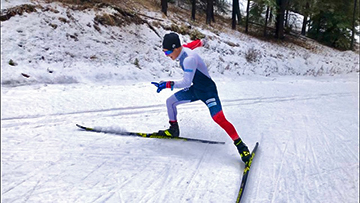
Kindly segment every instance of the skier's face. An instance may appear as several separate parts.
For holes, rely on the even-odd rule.
[[[181,51],[181,47],[177,48],[173,49],[175,50],[171,50],[163,49],[163,50],[166,56],[171,58],[172,60],[176,60],[176,59],[179,55]]]

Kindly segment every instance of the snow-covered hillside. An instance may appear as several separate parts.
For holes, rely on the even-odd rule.
[[[94,21],[96,15],[113,14],[118,12],[110,7],[105,7],[82,10],[72,10],[57,3],[47,4],[34,1],[27,3],[42,6],[35,9],[39,12],[25,13],[21,16],[17,15],[8,20],[1,23],[2,37],[1,61],[2,71],[2,84],[16,85],[21,84],[48,83],[79,83],[93,81],[103,82],[129,80],[142,80],[157,79],[166,77],[181,76],[181,72],[178,68],[177,64],[164,57],[161,51],[161,39],[147,24],[131,25],[119,28],[115,26],[104,26]],[[342,74],[359,71],[359,58],[357,54],[351,51],[341,52],[314,43],[309,50],[293,45],[265,42],[230,30],[226,33],[215,34],[207,30],[196,28],[209,38],[207,47],[196,49],[205,60],[213,76],[220,77],[227,76],[260,75],[266,76],[287,75],[309,75],[313,76]],[[144,14],[161,19],[161,14],[147,11],[143,11]],[[157,31],[161,37],[168,32],[158,25]],[[14,5],[8,1],[2,1],[2,7],[9,8]],[[183,43],[190,42],[189,35],[181,37]],[[171,25],[171,19],[160,22],[164,25]],[[157,20],[144,17],[150,23]],[[15,66],[9,65],[10,61],[17,64]]]
[[[235,202],[244,166],[230,138],[211,118],[205,105],[200,102],[178,106],[181,136],[227,142],[223,146],[170,140],[148,139],[80,131],[75,124],[133,131],[153,132],[168,127],[165,100],[175,91],[165,90],[156,94],[156,89],[150,82],[170,79],[177,80],[182,77],[182,72],[177,63],[164,56],[161,46],[161,38],[146,24],[132,24],[121,27],[103,26],[94,20],[95,16],[118,15],[118,11],[109,7],[99,7],[95,9],[73,10],[56,3],[47,4],[40,1],[21,0],[17,1],[1,0],[3,10],[24,4],[36,5],[37,11],[15,16],[1,23],[1,197],[3,203],[14,202],[137,202],[163,203],[168,202]],[[204,58],[217,85],[225,116],[234,124],[243,140],[252,148],[258,141],[260,145],[252,167],[244,195],[244,202],[254,203],[307,202],[359,202],[359,56],[353,52],[341,52],[309,41],[306,49],[296,45],[265,42],[228,29],[216,34],[209,29],[195,27],[207,37],[207,45],[195,50]],[[161,37],[169,31],[155,24],[171,25],[173,17],[165,18],[159,13],[143,9],[141,16],[152,25]],[[183,43],[191,41],[189,35],[180,35]]]

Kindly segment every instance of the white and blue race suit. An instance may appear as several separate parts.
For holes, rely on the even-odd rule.
[[[194,51],[184,47],[183,46],[182,50],[177,59],[180,63],[180,65],[184,73],[183,79],[179,81],[174,81],[173,88],[185,88],[172,95],[167,101],[167,106],[169,118],[171,120],[177,120],[176,115],[177,115],[176,106],[179,104],[191,102],[199,100],[203,101],[209,108],[212,117],[222,110],[221,105],[219,100],[216,86],[214,82],[209,75],[208,70],[203,60]]]
[[[231,123],[227,121],[222,111],[222,108],[215,83],[210,76],[206,65],[202,59],[197,53],[192,50],[182,46],[182,50],[177,58],[184,73],[183,79],[178,81],[174,81],[173,88],[184,88],[167,99],[167,107],[169,119],[171,121],[177,121],[177,105],[196,101],[200,100],[206,104],[209,109],[211,115],[215,122],[219,124],[229,135],[233,140],[238,139],[239,137],[235,129]]]

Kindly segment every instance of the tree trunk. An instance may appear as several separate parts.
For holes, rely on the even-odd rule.
[[[211,21],[213,18],[213,0],[207,0],[207,4],[206,19],[206,24],[211,25]]]
[[[305,10],[304,13],[304,17],[302,26],[301,35],[305,36],[306,34],[306,28],[308,21],[308,11],[310,7],[309,4],[309,2],[306,2]]]
[[[192,16],[191,18],[194,22],[195,21],[196,7],[196,0],[192,0]]]
[[[288,26],[289,16],[289,12],[290,11],[286,10],[285,15],[285,28],[286,28],[290,27]]]
[[[235,6],[239,4],[239,1],[237,0],[233,0],[232,11],[232,29],[236,29],[236,15],[238,11],[237,10],[237,6]]]
[[[307,26],[309,31],[311,28],[311,24],[309,22],[311,21],[312,17],[310,14],[308,17],[309,18]]]
[[[247,12],[246,21],[246,27],[245,32],[248,33],[248,28],[249,20],[249,16],[250,4],[250,0],[248,0],[246,12]]]
[[[264,36],[268,35],[267,34],[267,28],[268,20],[270,9],[269,5],[268,7],[267,5],[266,16],[265,21],[264,32]]]
[[[273,8],[270,9],[269,19],[269,23],[267,24],[271,25],[273,21]]]
[[[308,18],[307,15],[304,15],[304,17],[302,25],[301,35],[305,36],[306,35],[306,31],[307,19]]]
[[[351,40],[350,49],[353,50],[354,50],[354,42],[355,32],[355,28],[356,12],[357,4],[357,0],[354,0],[354,7],[353,14],[352,29],[352,33]]]
[[[236,6],[237,8],[236,7],[237,13],[236,12],[237,15],[238,23],[240,26],[241,20],[242,22],[240,9],[239,5],[239,1],[237,0],[238,2]]]
[[[232,15],[232,29],[236,29],[236,18],[238,19],[238,23],[240,26],[241,19],[241,15],[239,5],[239,0],[233,0]]]
[[[320,17],[318,18],[316,32],[316,40],[320,40],[321,39],[320,32],[320,27],[322,26],[321,23],[323,17],[321,16],[325,16],[323,15],[323,11],[320,11],[320,16],[319,14]]]
[[[167,17],[167,11],[168,5],[167,4],[167,0],[161,0],[162,11]]]
[[[276,30],[275,37],[279,39],[285,38],[284,37],[284,15],[286,2],[285,1],[287,0],[276,0],[277,6],[278,7],[276,15]]]
[[[215,22],[215,18],[214,11],[214,4],[213,6],[214,1],[212,1],[211,12],[211,16],[212,22],[216,23]]]

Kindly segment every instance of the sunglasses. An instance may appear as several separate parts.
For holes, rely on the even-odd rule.
[[[173,54],[173,50],[167,50],[169,51],[164,51],[165,55],[167,56],[171,54],[172,52]]]

